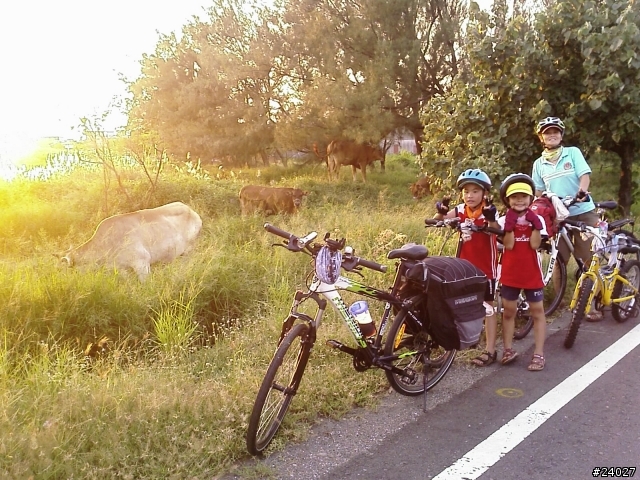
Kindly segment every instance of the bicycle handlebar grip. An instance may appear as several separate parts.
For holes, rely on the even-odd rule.
[[[438,220],[433,218],[427,218],[424,221],[426,226],[427,225],[437,225],[442,220]]]
[[[494,235],[502,236],[505,234],[504,230],[498,228],[494,228],[487,226],[485,226],[483,230],[489,233],[496,234]]]
[[[377,262],[371,261],[361,258],[358,257],[358,265],[374,270],[378,271],[382,273],[386,273],[387,269],[387,266],[385,265],[378,264]]]
[[[295,235],[294,235],[276,227],[273,225],[269,223],[265,223],[264,226],[265,230],[273,234],[281,237],[287,240],[289,240],[295,237]]]

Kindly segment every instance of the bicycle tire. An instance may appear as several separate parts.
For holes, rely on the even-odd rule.
[[[397,392],[406,396],[415,396],[425,393],[424,374],[428,375],[426,386],[427,391],[434,387],[445,375],[450,368],[456,356],[456,350],[445,350],[437,346],[428,333],[416,324],[404,308],[396,315],[388,333],[384,348],[384,355],[404,355],[393,362],[395,366],[404,370],[412,370],[416,373],[412,381],[404,376],[385,369],[387,378],[392,388]],[[424,354],[405,355],[413,351],[423,351],[431,344],[429,359],[426,359]]]
[[[305,341],[310,328],[307,324],[300,323],[293,326],[284,338],[278,347],[264,377],[256,398],[249,422],[246,439],[247,448],[250,454],[259,455],[264,451],[273,439],[279,428],[296,392],[310,356],[311,345]]]
[[[578,301],[572,316],[568,331],[564,341],[564,347],[568,349],[573,346],[581,323],[585,316],[592,290],[594,286],[593,278],[586,277],[582,282],[579,293]]]
[[[621,323],[627,320],[637,309],[637,297],[624,302],[612,304],[612,315],[617,322]],[[640,289],[640,262],[637,260],[626,260],[622,266],[619,274],[624,277],[634,286],[636,290]],[[631,289],[619,281],[616,281],[612,294],[612,299],[617,299],[623,296],[627,296],[631,293]],[[630,273],[633,269],[633,275]]]

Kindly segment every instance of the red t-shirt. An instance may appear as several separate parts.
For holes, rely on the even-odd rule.
[[[498,254],[497,249],[497,239],[495,235],[487,234],[483,232],[472,232],[471,239],[462,243],[458,257],[467,260],[477,267],[491,280],[497,277]],[[475,220],[469,218],[465,212],[465,204],[457,205],[455,212],[457,216],[462,222],[469,221],[479,226],[483,226],[486,220],[482,214]]]
[[[515,242],[512,250],[504,250],[502,256],[500,282],[504,285],[516,288],[525,289],[539,289],[544,287],[542,268],[540,258],[536,250],[532,249],[530,245],[530,240],[533,229],[529,223],[523,224],[519,222],[515,225],[514,236]]]

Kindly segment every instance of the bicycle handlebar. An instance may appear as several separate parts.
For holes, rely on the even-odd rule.
[[[303,237],[299,237],[291,233],[285,231],[269,223],[265,223],[264,227],[266,231],[285,239],[288,243],[285,247],[291,251],[298,252],[308,247],[309,245],[317,236],[317,232],[311,232],[307,235]],[[347,247],[343,256],[342,268],[349,272],[360,266],[383,273],[387,272],[387,266],[382,264],[353,255],[351,247]],[[332,247],[335,247],[340,242],[332,241]],[[325,238],[325,244],[331,239]]]
[[[503,236],[505,232],[501,229],[497,229],[486,225],[480,226],[473,224],[468,225],[462,223],[458,217],[453,218],[440,220],[434,219],[429,218],[425,219],[425,227],[433,226],[434,227],[441,227],[448,226],[456,230],[460,231],[463,225],[469,228],[471,231],[476,232],[492,233],[498,236]]]

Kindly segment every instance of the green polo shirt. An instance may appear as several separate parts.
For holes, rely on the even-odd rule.
[[[582,175],[591,173],[591,170],[579,148],[575,147],[564,147],[560,159],[554,164],[540,157],[534,163],[532,173],[532,177],[536,190],[553,192],[562,199],[567,196],[575,196],[579,190],[579,180]],[[581,202],[574,205],[569,208],[570,215],[573,216],[588,212],[596,208],[591,198],[589,201]]]

